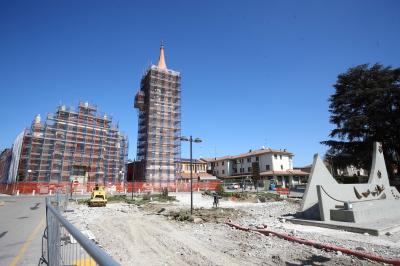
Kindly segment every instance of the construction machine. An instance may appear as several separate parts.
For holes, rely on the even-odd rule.
[[[100,186],[100,188],[97,184],[93,189],[91,194],[91,198],[89,201],[88,205],[91,207],[101,207],[106,206],[107,203],[106,192],[103,186]]]

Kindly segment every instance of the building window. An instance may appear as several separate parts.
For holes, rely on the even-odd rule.
[[[282,155],[280,155],[280,159],[282,160]]]
[[[243,163],[244,161],[242,157],[240,160],[240,163]]]
[[[233,168],[233,172],[236,173],[237,173],[237,168]]]
[[[222,174],[225,174],[225,172],[226,171],[222,170]]]
[[[259,161],[259,157],[257,155],[256,160],[257,163]]]
[[[281,165],[281,170],[283,170],[283,165]]]
[[[218,166],[218,162],[217,161],[216,166]]]
[[[222,161],[221,165],[222,163],[222,167],[224,165],[224,161]]]
[[[274,158],[277,159],[277,154],[274,154]]]
[[[251,157],[247,158],[247,162],[251,162],[251,158],[249,158]]]
[[[266,171],[269,171],[270,169],[270,165],[268,163],[266,166]]]
[[[251,169],[253,168],[249,167],[248,168],[248,172],[249,172],[253,171]]]

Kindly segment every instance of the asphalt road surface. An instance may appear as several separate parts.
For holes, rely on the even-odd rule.
[[[0,196],[0,265],[37,265],[41,256],[41,243],[42,237],[45,227],[45,196]]]

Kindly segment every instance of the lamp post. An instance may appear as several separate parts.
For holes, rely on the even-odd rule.
[[[193,213],[193,183],[192,168],[193,164],[192,157],[192,142],[199,143],[203,141],[199,138],[195,138],[194,140],[190,134],[190,138],[182,136],[181,139],[181,141],[186,141],[190,142],[190,183],[191,201],[191,216]]]
[[[134,189],[134,181],[135,173],[137,169],[137,162],[135,157],[133,163],[132,161],[133,166],[132,169],[133,167],[132,176],[132,181],[131,190],[132,188],[131,194],[131,198],[133,201]],[[126,171],[128,172],[128,168]]]
[[[244,159],[240,158],[240,173],[242,173],[242,193],[244,193],[245,187],[245,181],[244,174],[243,176],[244,172],[244,168],[243,170],[243,173],[242,172],[243,161],[242,160]]]
[[[162,172],[161,165],[160,165],[158,170],[160,171],[158,171],[159,175],[159,184],[160,182],[159,187],[159,191],[161,195],[162,193]]]

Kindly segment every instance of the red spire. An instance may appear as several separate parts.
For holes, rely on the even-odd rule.
[[[158,64],[158,68],[163,69],[167,69],[166,63],[165,62],[164,51],[164,47],[163,42],[161,42],[160,51],[159,59]]]

